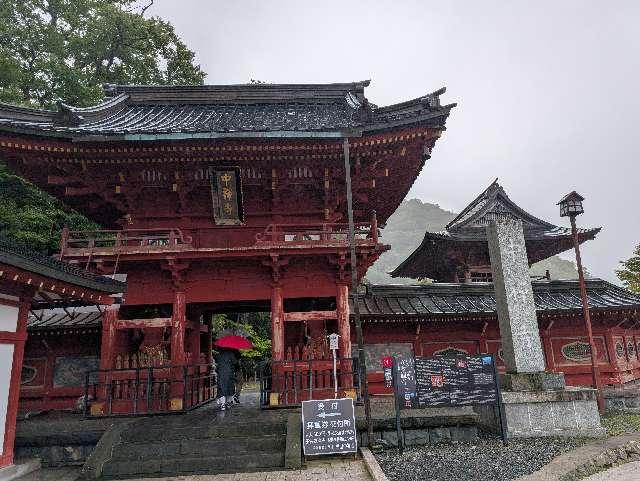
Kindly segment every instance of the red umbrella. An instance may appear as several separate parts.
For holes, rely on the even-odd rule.
[[[231,349],[242,350],[252,349],[253,345],[251,341],[244,337],[236,335],[229,335],[220,338],[216,340],[215,345],[218,347]]]

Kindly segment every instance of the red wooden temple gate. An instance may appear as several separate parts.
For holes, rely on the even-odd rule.
[[[0,152],[11,168],[99,223],[106,229],[95,232],[64,232],[60,253],[63,259],[104,274],[127,273],[128,292],[121,308],[107,311],[103,323],[101,376],[114,376],[117,360],[154,352],[152,364],[168,365],[168,409],[184,409],[185,398],[179,392],[190,372],[194,375],[210,362],[208,314],[236,306],[267,305],[271,313],[274,380],[270,404],[290,403],[288,372],[295,372],[295,398],[301,399],[311,379],[309,361],[325,362],[322,345],[331,330],[340,335],[342,393],[353,396],[351,349],[348,294],[350,270],[347,235],[343,140],[348,138],[351,154],[357,258],[360,278],[387,247],[378,240],[378,223],[384,223],[402,201],[433,149],[453,105],[440,105],[443,89],[420,98],[378,109],[363,94],[368,82],[338,84],[165,87],[107,86],[103,104],[85,109],[62,105],[56,113],[0,105]],[[104,401],[95,404],[94,413],[115,412]],[[128,403],[141,402],[136,388]]]

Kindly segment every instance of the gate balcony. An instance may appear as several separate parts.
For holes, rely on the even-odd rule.
[[[60,247],[60,258],[84,260],[88,262],[93,258],[142,256],[147,258],[154,255],[163,256],[190,252],[204,254],[204,257],[228,254],[238,251],[245,255],[254,251],[258,254],[266,250],[283,249],[307,249],[311,247],[345,247],[349,245],[348,223],[273,223],[266,226],[215,226],[193,229],[188,231],[178,228],[161,228],[110,230],[78,231],[63,230]],[[370,222],[359,222],[354,224],[355,243],[359,247],[376,248],[378,244],[378,230],[375,213]]]

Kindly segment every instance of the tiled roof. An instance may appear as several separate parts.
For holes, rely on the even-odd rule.
[[[80,307],[75,307],[33,310],[29,316],[27,326],[29,331],[37,331],[65,329],[83,329],[100,327],[102,322],[102,311],[95,306],[82,306]]]
[[[140,138],[208,138],[258,133],[275,135],[276,132],[302,136],[306,133],[336,133],[355,130],[365,131],[376,130],[433,119],[433,123],[442,124],[454,104],[441,107],[439,97],[444,89],[414,100],[381,108],[369,103],[363,93],[369,81],[339,84],[281,85],[271,84],[228,85],[224,86],[106,86],[107,99],[96,107],[78,108],[60,103],[58,111],[39,111],[0,104],[0,129],[39,132],[73,137]]]
[[[434,320],[449,316],[496,315],[496,305],[493,283],[454,284],[450,283],[435,283],[420,285],[378,285],[366,286],[366,292],[359,297],[360,312],[364,319],[374,320],[378,319],[397,320],[409,319]],[[532,281],[537,312],[580,312],[581,308],[580,292],[578,281],[558,280],[554,281]],[[600,279],[588,279],[587,284],[589,306],[593,309],[625,309],[640,310],[640,296]]]
[[[8,265],[81,287],[111,294],[120,293],[126,289],[126,284],[113,279],[91,273],[72,265],[41,254],[21,246],[5,238],[0,238],[0,263]]]

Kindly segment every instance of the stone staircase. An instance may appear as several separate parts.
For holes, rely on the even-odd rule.
[[[151,417],[133,421],[114,434],[106,434],[84,469],[84,479],[120,479],[157,476],[173,476],[193,474],[215,474],[260,471],[284,469],[285,463],[287,412],[262,412],[251,402],[246,405],[237,406],[224,412],[216,412],[213,406],[203,408],[184,415]],[[99,466],[99,470],[91,469],[91,466]]]

